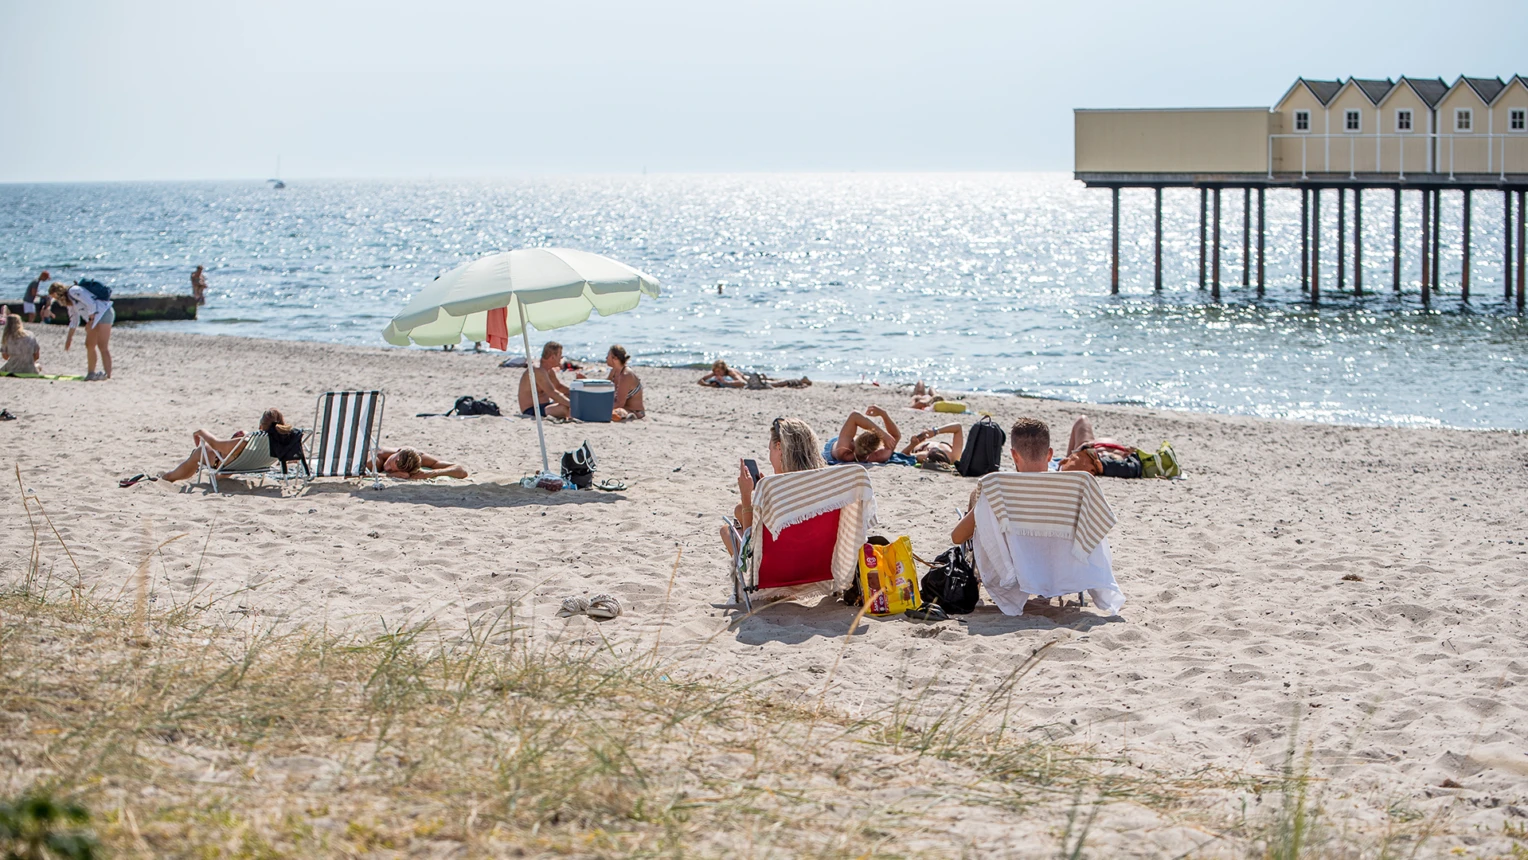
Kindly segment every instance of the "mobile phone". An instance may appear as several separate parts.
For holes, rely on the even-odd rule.
[[[744,459],[743,463],[756,485],[760,481],[761,475],[755,460],[751,459]]]

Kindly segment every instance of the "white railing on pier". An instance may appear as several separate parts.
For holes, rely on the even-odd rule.
[[[1423,163],[1411,173],[1443,173],[1441,162],[1446,158],[1448,179],[1455,177],[1456,153],[1460,143],[1477,144],[1485,142],[1486,168],[1469,173],[1495,173],[1504,181],[1509,172],[1507,164],[1508,143],[1514,141],[1528,149],[1528,134],[1521,132],[1495,133],[1448,133],[1432,132],[1350,133],[1281,133],[1268,135],[1268,177],[1273,178],[1275,171],[1275,140],[1300,140],[1300,177],[1307,178],[1310,172],[1329,173],[1343,171],[1333,171],[1332,141],[1347,141],[1346,171],[1350,179],[1357,176],[1359,143],[1372,141],[1374,146],[1374,165],[1361,170],[1366,174],[1395,173],[1398,179],[1404,179],[1407,173],[1406,156],[1407,142],[1422,141],[1424,150]],[[1319,168],[1312,168],[1309,147],[1311,141],[1321,141]],[[1398,141],[1393,164],[1387,168],[1385,141]],[[1522,158],[1523,164],[1513,164],[1521,172],[1528,172],[1528,158]]]

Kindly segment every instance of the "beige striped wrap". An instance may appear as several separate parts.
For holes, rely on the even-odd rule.
[[[832,565],[836,589],[848,588],[857,572],[858,553],[876,516],[873,492],[866,468],[855,463],[809,471],[764,476],[755,488],[752,501],[755,527],[764,527],[775,540],[785,528],[831,510],[841,510],[839,526]],[[753,560],[755,581],[761,553],[754,553]]]
[[[982,476],[978,485],[980,494],[1005,532],[1013,535],[1064,538],[1072,541],[1072,554],[1079,561],[1084,562],[1117,522],[1093,475],[1085,472],[1063,472],[1023,473],[1001,472]]]

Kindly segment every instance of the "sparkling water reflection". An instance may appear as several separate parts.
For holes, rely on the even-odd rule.
[[[723,356],[739,366],[832,379],[931,380],[946,387],[1327,421],[1522,427],[1528,424],[1528,328],[1501,296],[1500,206],[1477,204],[1473,303],[1458,301],[1458,247],[1444,258],[1445,293],[1426,311],[1416,301],[1416,206],[1407,200],[1406,292],[1390,292],[1390,196],[1366,198],[1366,295],[1335,294],[1334,211],[1327,214],[1323,307],[1312,311],[1297,288],[1298,212],[1292,191],[1268,195],[1268,295],[1241,287],[1241,205],[1234,193],[1225,206],[1224,304],[1214,306],[1197,287],[1197,197],[1189,190],[1165,194],[1164,292],[1151,293],[1150,193],[1126,192],[1122,223],[1124,296],[1107,294],[1108,194],[1087,191],[1063,175],[1010,175],[805,175],[562,177],[472,182],[295,182],[282,192],[255,183],[0,185],[0,261],[17,292],[43,266],[67,277],[96,276],[123,292],[185,292],[195,263],[208,266],[212,300],[197,322],[150,324],[151,328],[378,345],[384,324],[422,284],[461,261],[503,248],[563,244],[605,253],[644,269],[664,282],[665,297],[634,312],[556,332],[574,355],[598,356],[609,342],[623,342],[643,364],[687,365]],[[1457,211],[1445,205],[1444,236],[1457,236]]]

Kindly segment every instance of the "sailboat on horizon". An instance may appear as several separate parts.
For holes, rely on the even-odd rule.
[[[280,177],[281,169],[281,158],[278,154],[276,170],[276,177],[266,181],[271,183],[273,189],[283,189],[287,186]]]

